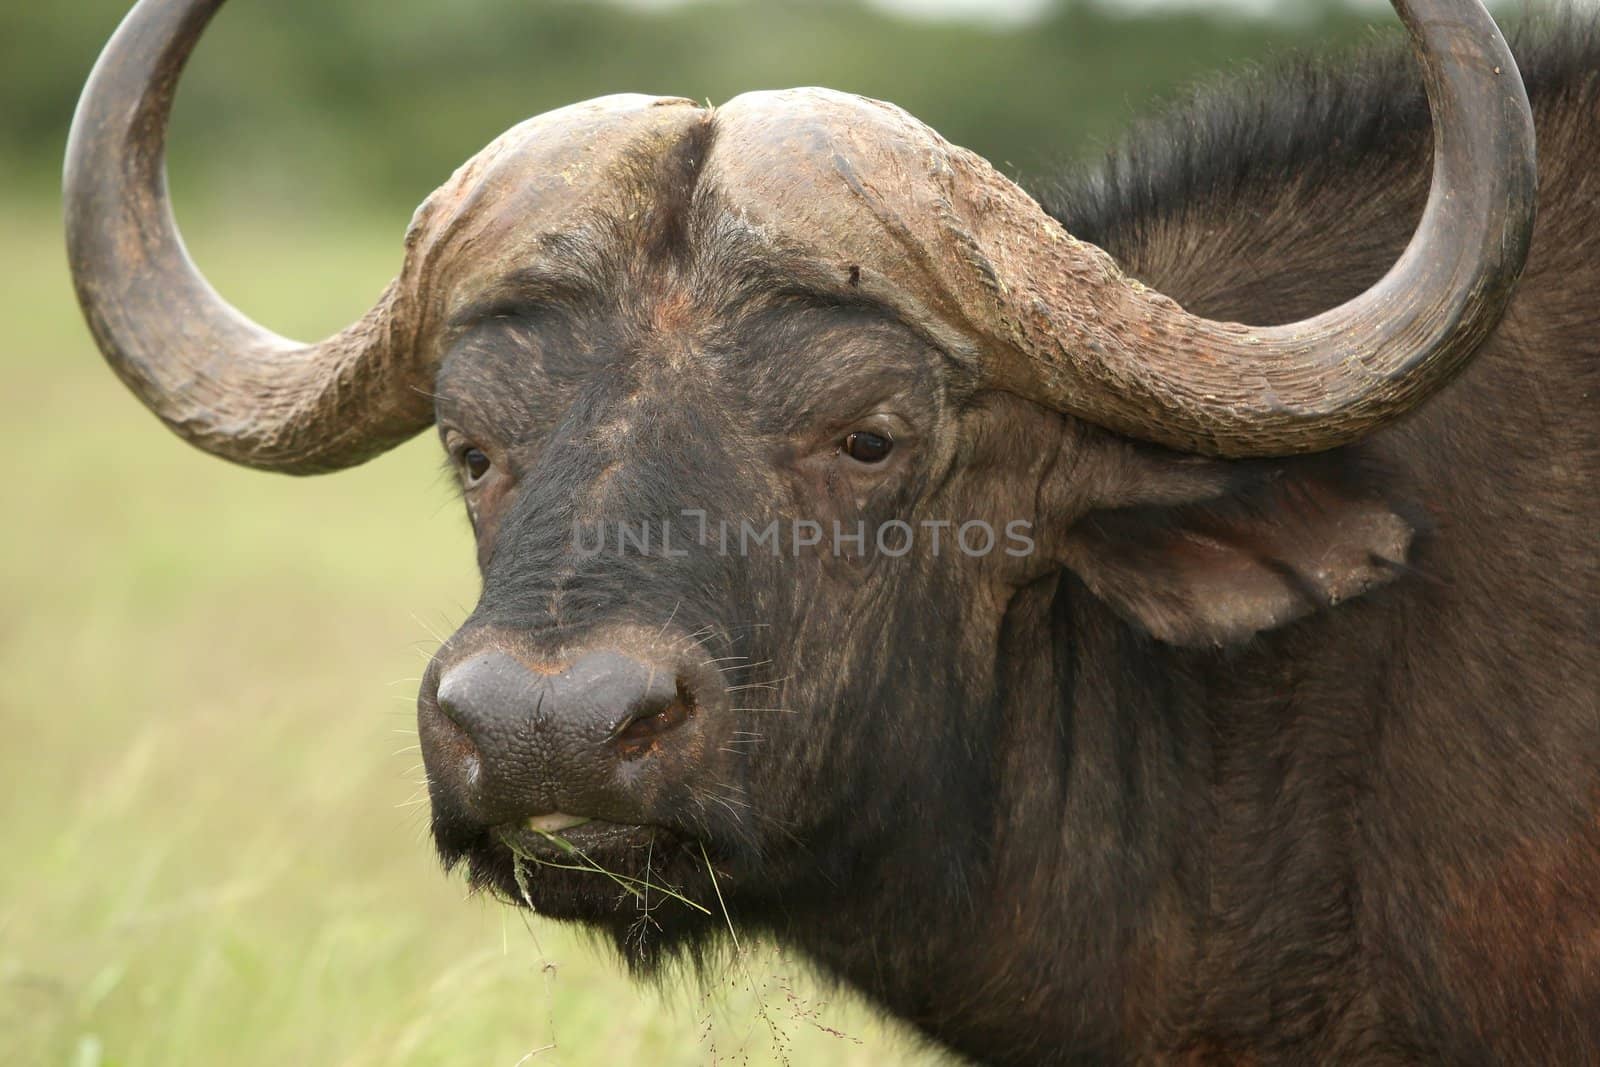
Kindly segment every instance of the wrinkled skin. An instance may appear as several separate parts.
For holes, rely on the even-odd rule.
[[[1540,124],[1544,199],[1527,280],[1504,326],[1465,377],[1414,418],[1358,448],[1304,459],[1228,463],[1144,447],[991,388],[925,328],[853,289],[848,265],[824,282],[778,271],[697,179],[708,129],[629,166],[637,196],[536,247],[554,287],[478,245],[451,298],[436,389],[439,433],[462,474],[485,583],[479,606],[430,667],[418,705],[441,854],[508,898],[607,930],[636,971],[702,952],[725,925],[708,867],[736,926],[770,933],[952,1048],[994,1062],[1580,1062],[1600,1045],[1600,710],[1596,706],[1594,509],[1599,452],[1592,298],[1600,220],[1579,179],[1594,160],[1592,46],[1574,42],[1524,63]],[[1313,77],[1268,90],[1283,100],[1260,130],[1197,136],[1151,208],[1136,182],[1062,196],[1067,225],[1200,312],[1266,322],[1309,314],[1370,284],[1403,245],[1425,192],[1426,118],[1400,67],[1375,63],[1369,86],[1280,144],[1268,134],[1326,86]],[[579,797],[601,821],[565,835],[595,862],[707,906],[629,894],[603,876],[539,864],[568,858],[554,844],[486,819],[459,798],[461,738],[435,700],[441,675],[492,648],[546,676],[598,648],[683,666],[695,709],[687,721],[619,762],[624,786]],[[674,522],[685,508],[760,520],[1025,520],[1036,539],[1031,554],[933,555],[926,539],[905,558],[719,554],[689,543],[682,558],[573,554],[574,521]],[[862,464],[841,443],[862,428],[894,438],[887,460]],[[481,235],[516,217],[513,198],[473,204]],[[531,786],[541,811],[577,808],[561,780]],[[511,845],[533,856],[518,878]]]
[[[720,518],[877,524],[924,514],[1029,518],[1035,508],[1028,472],[1004,481],[1018,438],[995,430],[1005,411],[1060,427],[1058,418],[1004,397],[974,395],[960,367],[882,308],[838,296],[751,283],[740,256],[694,234],[696,219],[671,202],[618,242],[655,251],[611,273],[582,271],[596,286],[463,322],[437,381],[439,428],[446,449],[482,448],[494,466],[466,491],[485,579],[480,607],[440,655],[428,684],[447,666],[486,646],[507,647],[529,662],[568,663],[579,649],[619,644],[635,653],[692,651],[701,706],[693,721],[646,761],[647,819],[661,829],[587,851],[610,868],[685,886],[706,896],[704,841],[741,916],[767,896],[817,895],[854,873],[827,863],[880,848],[885,826],[859,817],[885,802],[872,782],[887,750],[905,775],[893,803],[953,832],[942,848],[955,856],[983,848],[970,815],[985,803],[983,787],[923,797],[917,783],[938,777],[950,744],[979,740],[995,717],[993,648],[1008,592],[1041,572],[1041,561],[1007,555],[894,558],[812,551],[775,558],[765,546],[724,554],[693,542],[698,524],[681,513],[700,508],[713,532]],[[539,910],[607,923],[638,965],[703,927],[703,918],[667,902],[645,918],[639,902],[598,889],[591,875],[555,876],[540,870],[528,889]],[[573,555],[574,522],[671,522],[689,556]],[[448,858],[466,851],[477,875],[519,898],[506,853],[446,803],[436,803],[436,831]],[[863,427],[894,437],[887,461],[861,464],[840,451],[840,437]],[[931,716],[912,733],[877,708],[960,706],[954,722]],[[931,655],[970,681],[953,705],[949,677],[916,667]],[[820,730],[808,724],[821,708],[854,730]],[[967,603],[961,625],[927,607]],[[824,858],[808,841],[840,846],[837,859]]]

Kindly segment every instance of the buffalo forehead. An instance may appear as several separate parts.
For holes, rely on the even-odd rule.
[[[808,235],[821,247],[854,241],[885,228],[884,209],[901,218],[919,209],[936,208],[942,191],[936,179],[950,147],[937,133],[895,105],[818,87],[742,94],[714,111],[716,137],[705,166],[705,180],[727,194],[735,210],[759,225],[779,227],[793,235]]]
[[[827,89],[807,88],[745,94],[716,109],[714,139],[701,179],[746,226],[775,243],[854,276],[857,270],[869,290],[911,317],[936,321],[976,341],[995,314],[1000,284],[982,246],[986,210],[997,206],[1010,216],[1021,210],[1049,220],[1031,199],[974,153],[950,144],[935,131],[895,105]]]
[[[651,197],[652,165],[707,119],[708,111],[690,100],[629,94],[597,98],[541,114],[508,130],[466,163],[420,207],[408,237],[408,264],[447,315],[507,274],[540,266],[551,236],[568,235],[600,219],[626,219]]]
[[[420,208],[408,239],[408,273],[429,317],[441,322],[510,275],[531,270],[562,271],[552,238],[581,235],[601,245],[628,231],[603,224],[644,214],[661,193],[658,163],[710,123],[709,147],[699,169],[695,201],[717,207],[724,224],[698,230],[700,239],[726,232],[729,222],[796,270],[843,279],[960,348],[992,344],[1003,286],[985,251],[994,227],[1025,213],[1035,239],[1066,237],[1030,199],[977,155],[948,143],[936,132],[896,106],[833,90],[807,88],[744,94],[712,111],[686,99],[631,95],[604,97],[549,112],[515,126],[468,162]]]

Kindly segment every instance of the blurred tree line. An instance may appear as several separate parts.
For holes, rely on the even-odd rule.
[[[198,52],[179,99],[172,144],[174,181],[180,196],[276,197],[280,202],[410,208],[491,137],[518,120],[561,104],[616,91],[640,91],[722,101],[745,90],[817,83],[891,100],[1015,174],[1030,174],[1103,147],[1147,101],[1211,73],[1291,46],[1349,42],[1377,24],[1398,33],[1392,14],[1356,13],[1332,0],[1293,0],[1292,17],[1267,20],[1173,11],[1128,18],[1085,2],[1059,5],[1041,20],[1020,26],[905,20],[844,0],[632,6],[567,0],[235,0],[223,10]],[[0,182],[47,190],[55,184],[72,107],[88,69],[128,5],[125,0],[71,0],[65,3],[9,3],[0,10]]]

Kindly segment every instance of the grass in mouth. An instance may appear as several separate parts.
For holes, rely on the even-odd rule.
[[[720,889],[720,884],[703,842],[699,846],[705,866],[735,948],[736,953],[742,955],[743,950],[740,944]]]
[[[676,891],[653,881],[617,873],[596,862],[574,844],[558,834],[550,831],[534,830],[541,836],[553,844],[565,854],[574,857],[580,863],[559,863],[527,852],[509,844],[517,861],[513,872],[524,901],[532,908],[531,897],[526,882],[525,869],[520,861],[526,860],[548,868],[601,874],[637,898],[644,900],[647,892],[654,891],[679,902],[709,917],[712,913],[704,906]]]

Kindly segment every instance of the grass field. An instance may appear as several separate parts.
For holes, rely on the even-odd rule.
[[[687,976],[660,993],[631,986],[605,952],[571,931],[468,894],[438,869],[426,839],[413,711],[415,683],[436,639],[464,615],[477,593],[465,523],[428,438],[345,475],[302,481],[236,469],[188,448],[162,429],[106,370],[78,318],[64,268],[55,203],[38,197],[0,202],[7,220],[0,293],[9,342],[1,358],[7,398],[2,433],[10,501],[0,527],[0,1065],[149,1065],[658,1064],[753,1063],[901,1064],[936,1060],[844,996],[820,991],[798,963],[767,952],[750,957],[748,972],[703,989]],[[189,221],[190,245],[218,287],[241,307],[291,336],[320,336],[358,314],[396,268],[403,219],[306,223],[285,208],[241,222]]]

